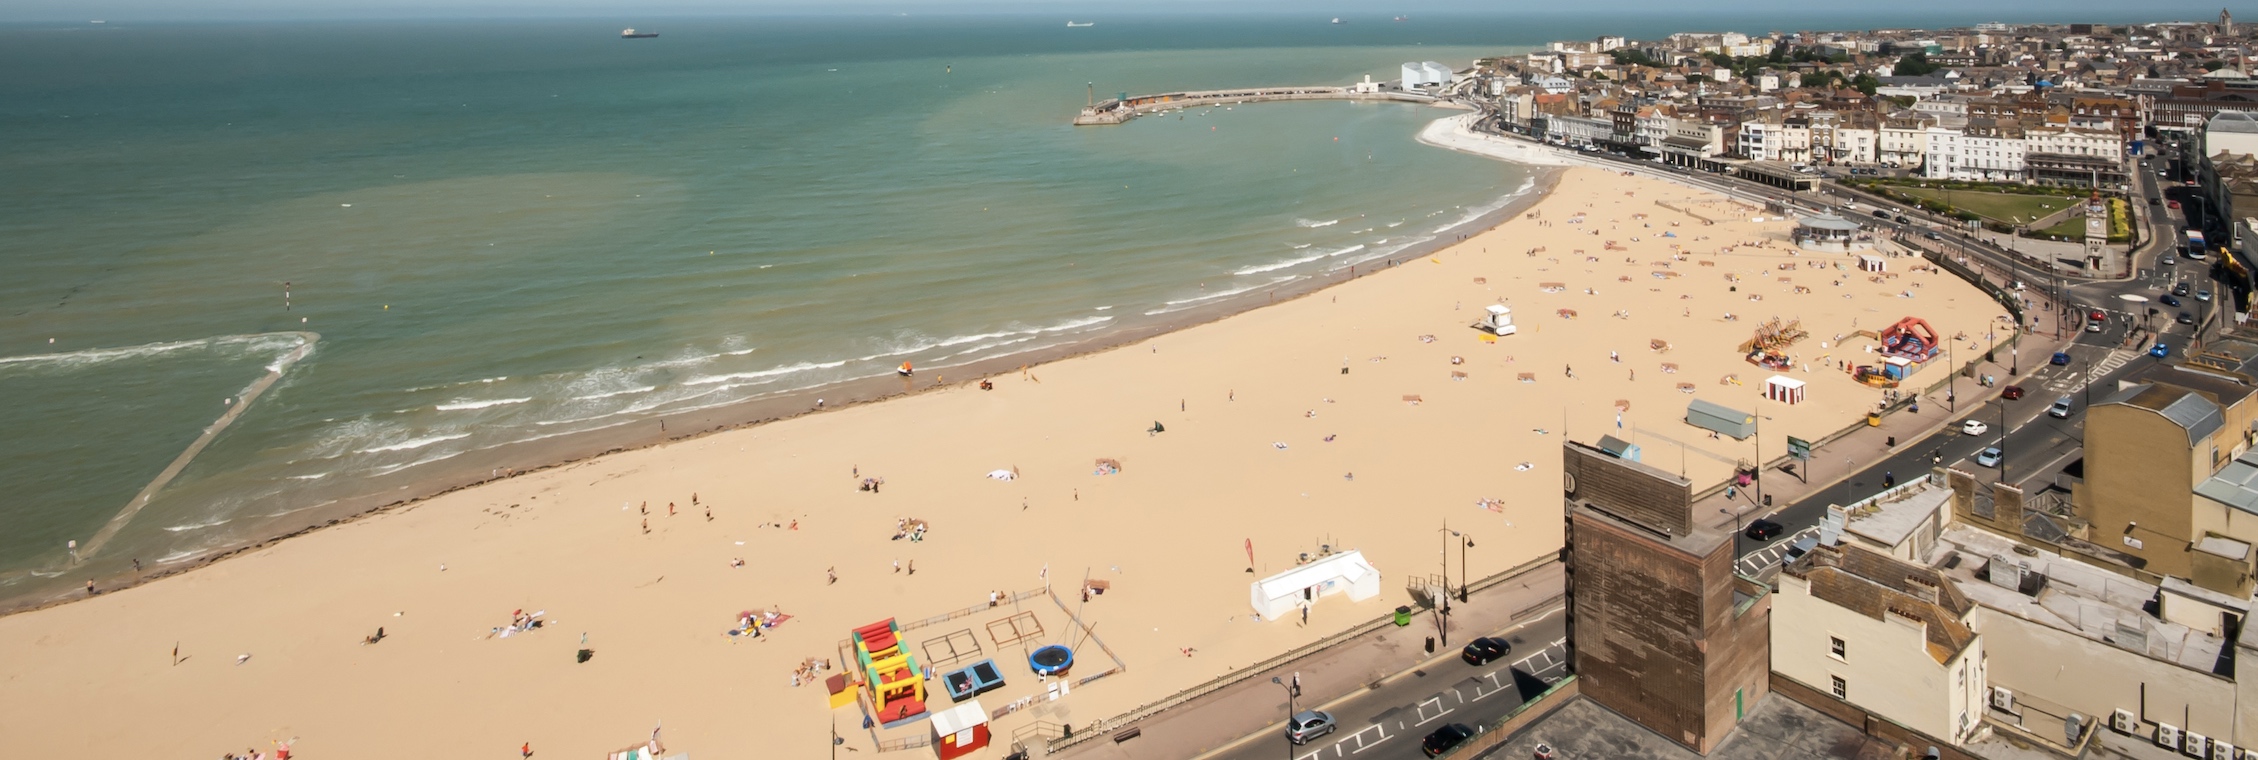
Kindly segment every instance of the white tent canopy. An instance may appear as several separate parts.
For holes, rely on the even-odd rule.
[[[1351,601],[1361,601],[1379,595],[1381,576],[1378,570],[1363,558],[1360,551],[1349,551],[1319,559],[1250,584],[1251,605],[1265,620],[1276,620],[1286,616],[1304,601],[1305,589],[1311,602],[1328,595],[1345,593]]]

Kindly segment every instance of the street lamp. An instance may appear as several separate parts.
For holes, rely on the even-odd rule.
[[[1448,579],[1447,551],[1450,537],[1458,534],[1447,528],[1447,518],[1440,531],[1445,534],[1445,542],[1441,554],[1442,582],[1441,597],[1436,607],[1437,611],[1438,631],[1443,647],[1448,647],[1447,629],[1450,595],[1450,586]]]
[[[1471,577],[1467,567],[1467,551],[1473,544],[1470,535],[1454,530],[1449,530],[1450,535],[1461,539],[1461,583],[1459,587],[1458,599],[1462,603],[1467,602]]]
[[[1298,677],[1297,673],[1295,686],[1286,685],[1278,675],[1271,678],[1271,682],[1279,685],[1286,690],[1289,698],[1287,730],[1288,748],[1288,760],[1293,760],[1295,746],[1292,734],[1293,727],[1292,720],[1297,711],[1295,701],[1297,695]]]

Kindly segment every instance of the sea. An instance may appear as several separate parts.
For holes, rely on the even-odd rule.
[[[1125,93],[1395,79],[1401,62],[1435,60],[1456,68],[1558,39],[1709,28],[1769,31],[1780,19],[1580,18],[1570,14],[1403,18],[1330,14],[1077,16],[1064,12],[1010,15],[883,14],[715,18],[177,23],[67,22],[0,24],[0,379],[0,601],[41,598],[140,565],[155,572],[305,526],[304,515],[381,495],[414,496],[452,461],[528,467],[535,444],[891,373],[904,361],[924,372],[1084,344],[1335,274],[1440,237],[1532,190],[1530,170],[1417,144],[1418,129],[1454,112],[1421,105],[1326,102],[1251,104],[1149,116],[1115,128],[1068,125],[1087,101]],[[661,36],[622,40],[625,25]]]

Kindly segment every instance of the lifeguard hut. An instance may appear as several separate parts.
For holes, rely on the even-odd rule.
[[[927,696],[921,671],[913,656],[901,646],[901,631],[894,619],[890,619],[852,630],[852,636],[866,691],[875,720],[890,728],[928,717],[925,701]]]
[[[1486,314],[1472,326],[1477,329],[1499,336],[1517,334],[1517,328],[1512,321],[1510,308],[1501,304],[1493,304],[1486,307]]]

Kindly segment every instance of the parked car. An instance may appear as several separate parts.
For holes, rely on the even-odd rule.
[[[2159,297],[2158,301],[2166,306],[2177,307],[2183,305],[2179,298],[2170,294],[2166,294]]]
[[[2183,325],[2192,325],[2196,323],[2193,316],[2190,312],[2185,311],[2181,311],[2177,313],[2176,322]]]
[[[2007,400],[2017,400],[2023,397],[2026,392],[2023,387],[2016,385],[2010,385],[2003,390],[2002,397]]]
[[[2073,402],[2070,397],[2065,396],[2060,398],[2049,407],[2047,411],[2049,415],[2059,419],[2067,419],[2073,413]]]
[[[1784,526],[1778,523],[1763,519],[1758,519],[1749,524],[1744,534],[1748,539],[1759,541],[1769,541],[1776,538],[1784,532]]]
[[[1997,447],[1988,447],[1976,453],[1975,460],[1979,466],[1997,468],[2003,456],[2002,450]]]
[[[1422,741],[1422,752],[1429,757],[1437,757],[1446,753],[1477,734],[1477,730],[1463,724],[1453,723],[1445,725],[1426,735]]]
[[[2170,348],[2166,343],[2158,342],[2152,346],[2148,353],[2152,357],[2161,359],[2167,357],[2170,352]]]
[[[2055,366],[2068,366],[2072,361],[2070,355],[2064,352],[2055,352],[2051,358],[2050,363]]]
[[[1511,643],[1504,639],[1495,637],[1480,637],[1471,642],[1462,650],[1462,659],[1472,665],[1481,666],[1508,655],[1511,651]]]
[[[1988,425],[1980,420],[1972,419],[1964,421],[1962,428],[1963,435],[1975,436],[1982,435],[1988,432]]]
[[[1319,710],[1305,710],[1292,716],[1287,724],[1286,735],[1290,742],[1297,745],[1305,743],[1333,732],[1339,727],[1331,713]]]

